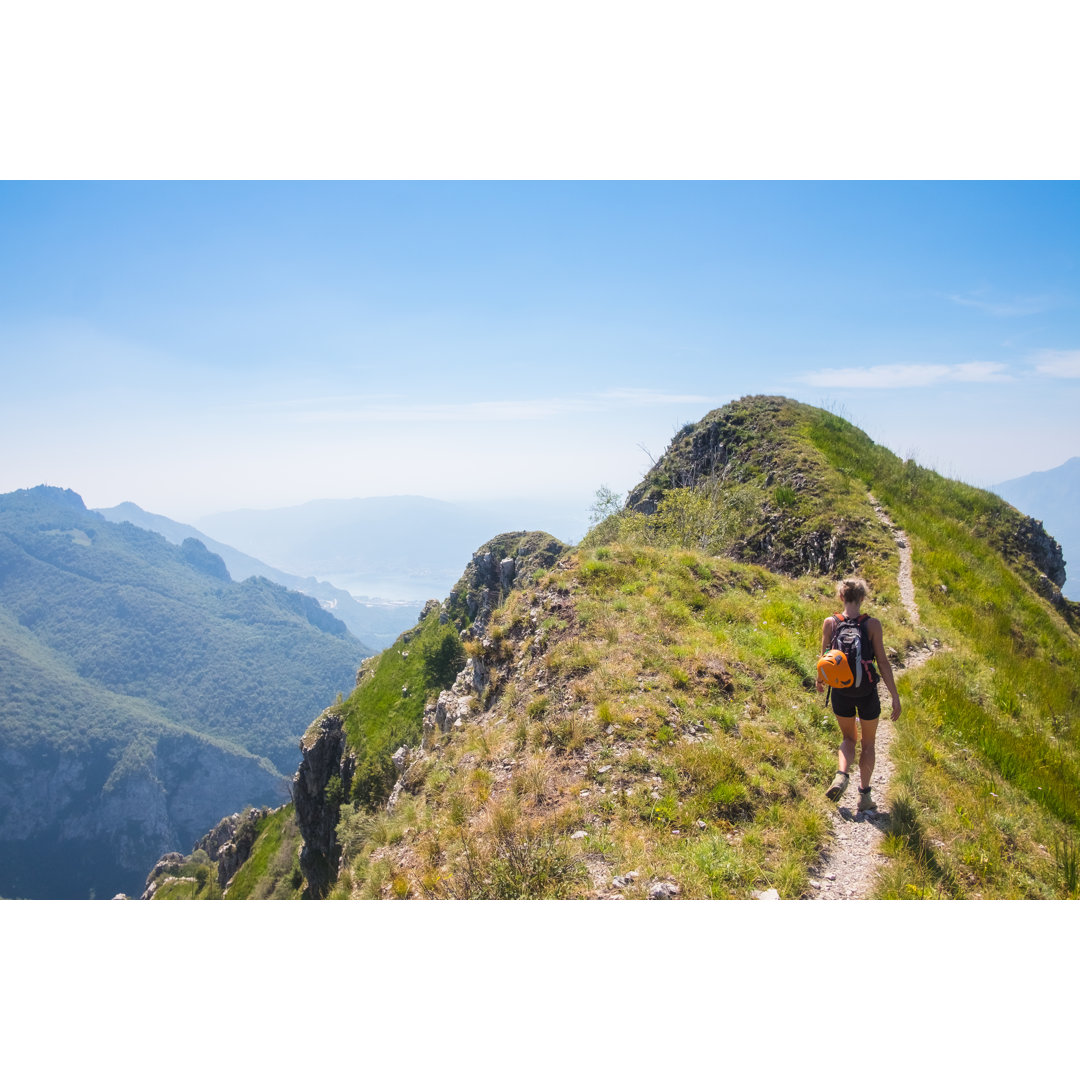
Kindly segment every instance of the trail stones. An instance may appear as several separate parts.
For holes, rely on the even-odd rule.
[[[586,838],[589,834],[584,830],[578,830],[572,833],[570,838],[573,840],[582,839]]]
[[[650,887],[649,894],[649,900],[663,900],[672,899],[679,894],[680,890],[678,885],[669,881],[662,881],[654,884]]]
[[[775,900],[781,900],[778,892],[774,887],[763,891],[759,891],[755,890],[751,892],[751,897],[756,900],[764,900],[768,901]]]

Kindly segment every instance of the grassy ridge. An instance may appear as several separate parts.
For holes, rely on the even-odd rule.
[[[831,582],[820,578],[793,579],[692,551],[610,544],[584,548],[531,588],[513,592],[491,622],[488,646],[469,644],[490,665],[515,672],[494,687],[465,732],[445,735],[416,798],[403,800],[392,814],[355,809],[344,816],[341,832],[348,868],[336,895],[586,896],[595,889],[586,866],[605,866],[609,874],[639,871],[626,895],[642,895],[650,879],[676,879],[687,897],[737,897],[771,886],[790,898],[806,893],[811,868],[829,834],[828,806],[821,793],[835,766],[835,725],[811,685],[822,612],[830,607]],[[898,621],[893,624],[895,645],[914,644],[916,638]],[[589,836],[571,842],[578,829]]]
[[[625,510],[601,523],[571,555],[504,599],[481,639],[463,643],[493,674],[464,727],[439,736],[411,772],[410,791],[387,813],[387,756],[401,743],[417,746],[423,707],[460,665],[459,642],[433,616],[379,659],[344,706],[349,745],[372,766],[344,797],[339,831],[346,867],[332,894],[339,897],[572,897],[647,894],[651,883],[676,881],[684,898],[744,897],[771,886],[786,898],[803,897],[829,837],[836,810],[822,794],[835,766],[837,725],[811,686],[823,615],[834,609],[834,575],[791,571],[833,539],[840,541],[835,573],[856,569],[867,578],[888,646],[899,658],[938,637],[947,649],[898,679],[905,709],[892,742],[895,765],[879,895],[887,897],[1047,897],[1077,895],[1079,762],[1076,724],[1080,643],[1064,617],[1034,591],[1038,573],[1017,537],[1022,518],[1001,500],[896,458],[839,417],[792,402],[766,399],[736,404],[677,435],[673,445],[692,453],[696,431],[728,447],[722,479],[661,463],[646,489],[659,505],[651,516]],[[921,624],[914,625],[899,601],[897,549],[868,504],[871,490],[910,539]],[[771,550],[786,574],[740,560]],[[427,669],[439,641],[449,662],[443,679]]]

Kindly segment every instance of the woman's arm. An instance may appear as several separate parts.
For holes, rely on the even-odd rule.
[[[891,717],[894,722],[901,715],[901,705],[892,670],[883,643],[883,630],[880,621],[875,618],[870,618],[867,622],[867,629],[872,642],[882,679],[885,683],[891,695],[892,703],[892,712]]]

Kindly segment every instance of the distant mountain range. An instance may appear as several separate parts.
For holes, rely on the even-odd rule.
[[[569,543],[580,539],[587,526],[587,508],[569,504],[515,499],[455,502],[410,496],[394,496],[314,501],[299,506],[268,510],[236,510],[200,518],[199,527],[219,540],[298,576],[316,576],[356,595],[417,602],[444,597],[460,576],[461,567],[490,536],[501,532],[543,530]]]
[[[384,648],[393,642],[400,633],[415,623],[421,608],[420,603],[362,603],[345,590],[313,577],[304,577],[281,570],[213,538],[190,525],[177,522],[165,516],[148,512],[131,502],[125,502],[113,507],[95,510],[109,521],[128,522],[161,535],[174,544],[180,544],[187,538],[197,539],[209,550],[222,558],[233,580],[240,581],[250,577],[262,577],[291,589],[316,598],[324,608],[341,620],[360,641],[376,650]]]
[[[1080,457],[1074,457],[1057,467],[1046,471],[1036,472],[995,485],[992,490],[1023,512],[1043,522],[1046,529],[1061,545],[1066,562],[1067,578],[1062,590],[1069,599],[1080,600]]]
[[[287,798],[287,782],[299,760],[298,738],[328,700],[354,687],[357,665],[369,652],[319,601],[259,577],[233,583],[223,560],[193,536],[176,546],[158,534],[90,512],[73,491],[42,487],[0,495],[0,843],[0,896],[64,898],[140,891],[146,872],[163,849],[186,848],[219,818],[248,804],[278,804]]]

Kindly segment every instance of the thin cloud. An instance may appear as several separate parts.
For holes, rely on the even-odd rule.
[[[1035,353],[1031,358],[1034,362],[1036,371],[1041,374],[1061,378],[1080,378],[1080,349],[1076,350],[1041,350]]]
[[[1055,304],[1054,298],[1049,296],[1016,297],[1010,300],[993,301],[980,299],[978,293],[963,295],[947,293],[947,298],[954,303],[979,310],[996,317],[1018,317],[1042,313],[1052,308]]]
[[[811,386],[824,388],[893,389],[925,387],[947,383],[989,383],[1013,381],[1004,364],[995,362],[971,362],[962,364],[907,364],[877,365],[868,367],[825,369],[805,375],[800,381]]]

